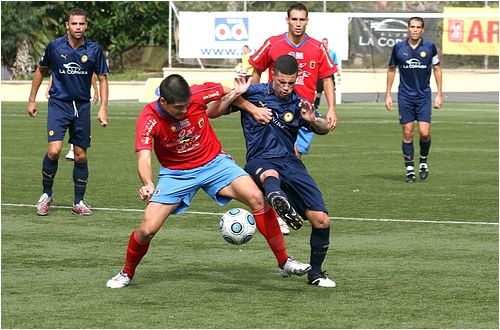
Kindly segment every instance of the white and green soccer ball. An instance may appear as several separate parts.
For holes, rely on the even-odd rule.
[[[255,220],[252,214],[247,211],[247,210],[239,208],[233,208],[224,213],[220,220],[220,232],[222,236],[225,241],[231,244],[238,245],[246,243],[251,240],[255,232],[256,226]]]

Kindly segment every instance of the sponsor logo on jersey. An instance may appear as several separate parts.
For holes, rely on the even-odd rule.
[[[294,52],[292,51],[288,53],[288,55],[293,56],[296,60],[300,60],[304,59],[304,53],[302,52]]]
[[[249,22],[248,18],[243,17],[235,18],[227,17],[222,18],[215,18],[214,26],[214,33],[215,41],[249,41]]]
[[[423,69],[427,68],[427,65],[421,63],[420,60],[413,58],[412,59],[406,60],[406,64],[402,66],[402,67],[406,69],[408,68],[412,69],[414,68]]]
[[[215,92],[209,94],[202,97],[204,98],[201,99],[206,100],[212,98],[214,98],[220,96],[220,92],[219,91],[215,91]]]
[[[74,75],[72,74],[81,75],[87,75],[88,73],[88,71],[82,69],[82,68],[78,63],[74,62],[69,62],[71,63],[63,64],[64,69],[59,69],[59,73],[63,74]]]

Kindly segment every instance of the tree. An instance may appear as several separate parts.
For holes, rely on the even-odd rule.
[[[51,24],[44,18],[45,8],[38,3],[22,2],[2,2],[1,18],[2,22],[1,36],[2,38],[2,45],[1,50],[2,64],[9,68],[14,79],[21,77],[28,77],[34,70],[35,66],[35,62],[34,58],[39,58],[43,52],[46,43],[50,38],[50,34],[43,33],[44,29],[38,28],[38,26],[46,26]],[[30,13],[28,15],[19,13]]]

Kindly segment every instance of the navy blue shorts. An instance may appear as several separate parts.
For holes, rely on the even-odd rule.
[[[259,176],[264,170],[273,169],[279,173],[281,181],[281,188],[286,194],[290,203],[301,216],[306,220],[305,211],[306,209],[328,213],[322,194],[314,180],[309,174],[301,160],[296,157],[288,158],[260,159],[253,159],[245,166],[245,170],[251,175],[258,184],[258,186],[262,189]]]
[[[85,149],[90,147],[91,133],[91,103],[87,101],[86,102],[72,101],[64,101],[55,99],[51,97],[48,101],[48,109],[47,124],[48,142],[59,141],[64,140],[65,133],[69,129],[69,138],[68,142]]]
[[[400,120],[400,124],[403,125],[414,121],[431,122],[432,108],[432,101],[431,94],[422,98],[411,98],[398,94],[398,105]]]

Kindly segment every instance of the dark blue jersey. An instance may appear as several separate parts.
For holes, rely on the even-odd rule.
[[[247,112],[241,110],[241,122],[246,142],[246,146],[247,152],[246,156],[247,162],[252,159],[261,158],[295,157],[294,146],[297,136],[299,128],[303,126],[309,127],[309,123],[301,118],[300,97],[294,92],[287,98],[280,98],[275,94],[271,83],[251,84],[246,94],[241,95],[246,99],[258,107],[264,107],[272,109],[273,117],[270,123],[264,125],[259,123]]]
[[[105,56],[100,46],[95,42],[86,38],[84,44],[77,49],[73,49],[68,42],[67,35],[53,40],[48,44],[42,57],[39,63],[40,67],[46,67],[50,68],[52,79],[52,84],[49,92],[50,96],[56,99],[67,101],[89,101],[91,97],[90,93],[92,76],[94,72],[98,75],[104,75],[110,73]]]
[[[423,39],[415,49],[410,46],[408,40],[398,42],[393,48],[389,63],[389,67],[398,66],[400,75],[400,81],[398,89],[398,93],[408,97],[422,97],[431,94],[430,83],[430,79],[433,65],[439,64],[439,59],[436,47],[434,43],[428,40]]]

